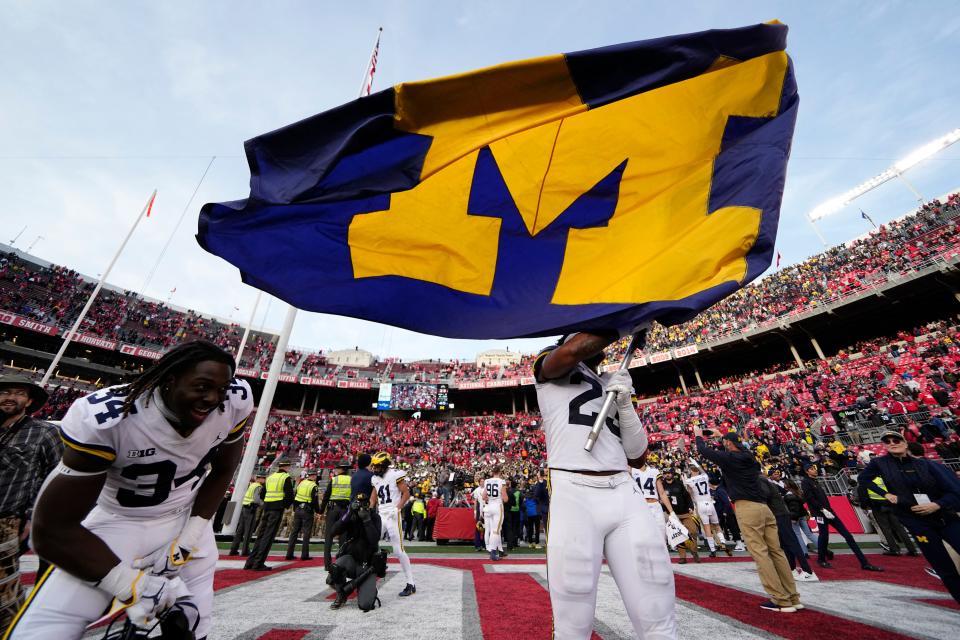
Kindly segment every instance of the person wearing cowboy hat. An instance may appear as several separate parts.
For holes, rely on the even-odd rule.
[[[21,544],[29,535],[33,505],[45,478],[62,457],[63,445],[56,427],[50,423],[29,417],[46,403],[49,394],[25,376],[15,375],[0,375],[0,548],[10,551],[0,553],[0,629],[6,629],[24,601],[19,578],[19,556]]]

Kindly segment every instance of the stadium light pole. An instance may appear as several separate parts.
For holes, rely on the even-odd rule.
[[[891,180],[898,179],[906,186],[922,205],[924,201],[922,195],[906,178],[904,174],[910,169],[923,161],[944,150],[960,140],[960,127],[916,149],[899,160],[882,172],[841,195],[831,198],[812,209],[807,217],[813,222],[828,215],[838,212],[858,198]]]
[[[43,387],[47,384],[69,345],[76,336],[79,328],[115,264],[144,215],[151,209],[157,193],[156,188],[139,214],[108,265],[71,328],[64,337],[61,347],[53,359],[39,385]]]
[[[16,236],[9,241],[11,247],[15,246],[16,243],[21,236],[26,230],[29,226],[25,225],[24,226]]]
[[[285,360],[285,353],[298,310],[294,305],[288,305],[288,309],[271,364],[266,383],[257,410],[246,448],[243,455],[231,498],[232,508],[228,508],[224,521],[224,533],[232,535],[236,529],[238,509],[249,484],[249,480],[255,465],[270,409],[276,389],[281,368]],[[382,28],[380,26],[372,53],[365,70],[365,81],[360,90],[360,97],[370,94],[377,61]]]
[[[824,247],[825,248],[829,248],[829,245],[816,224],[815,220],[808,216],[807,215],[807,219],[814,231],[816,235]]]

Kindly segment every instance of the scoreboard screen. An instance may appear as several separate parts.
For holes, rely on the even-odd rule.
[[[377,410],[446,410],[448,406],[448,385],[412,383],[381,383],[379,388]]]

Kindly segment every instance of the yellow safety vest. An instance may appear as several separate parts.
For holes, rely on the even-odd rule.
[[[244,496],[242,504],[243,506],[247,506],[251,505],[254,501],[255,494],[256,490],[262,486],[260,483],[254,482],[249,484]]]
[[[312,502],[312,493],[317,484],[316,482],[308,479],[304,479],[298,484],[294,500],[297,502],[308,503]]]
[[[279,471],[270,475],[266,480],[266,492],[264,498],[264,502],[281,502],[284,498],[284,486],[285,482],[290,476],[285,472]]]
[[[347,474],[341,474],[334,477],[331,481],[331,494],[330,499],[333,501],[349,501],[351,498],[351,477]]]
[[[414,500],[412,507],[412,513],[426,515],[426,509],[424,504],[422,500]]]
[[[867,493],[870,500],[873,500],[887,503],[885,496],[887,489],[881,477],[875,477],[872,482],[873,485],[881,491],[878,493],[872,488],[868,488]]]

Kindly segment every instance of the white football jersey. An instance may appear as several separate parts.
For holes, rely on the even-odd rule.
[[[591,452],[584,451],[584,444],[603,403],[609,374],[598,375],[582,362],[563,378],[536,383],[536,391],[546,437],[548,465],[552,468],[573,471],[624,471],[628,469],[626,455],[621,444],[618,415],[615,404]],[[548,351],[543,351],[538,359],[543,358]]]
[[[379,512],[396,512],[401,495],[397,482],[406,478],[406,472],[395,468],[390,467],[382,477],[374,473],[371,479],[373,487],[377,494],[377,504]]]
[[[486,493],[487,499],[486,503],[491,508],[504,507],[503,498],[504,493],[506,490],[506,481],[498,477],[494,477],[485,480],[483,484],[483,488]]]
[[[105,388],[75,401],[62,420],[61,431],[65,444],[73,449],[111,462],[104,485],[97,502],[98,506],[108,512],[134,518],[150,519],[192,508],[194,498],[209,469],[209,462],[220,444],[241,438],[253,405],[253,395],[247,382],[234,378],[224,401],[224,411],[214,409],[188,437],[182,437],[162,414],[158,406],[159,393],[155,391],[146,407],[144,395],[136,400],[133,412],[122,418],[122,406],[125,398],[124,385]]]
[[[630,471],[645,499],[650,499],[659,500],[656,484],[657,480],[660,475],[660,471],[656,468],[648,465],[643,469],[630,468]]]
[[[710,494],[708,474],[701,473],[684,479],[683,483],[691,488],[695,502],[701,502],[712,501]]]

